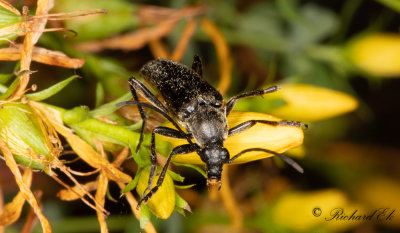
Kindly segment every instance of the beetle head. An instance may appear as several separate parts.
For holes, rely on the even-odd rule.
[[[212,185],[216,185],[221,186],[221,179],[223,164],[228,162],[229,160],[229,153],[227,149],[221,146],[216,146],[218,147],[207,147],[202,150],[201,149],[201,154],[200,156],[202,160],[202,161],[206,163],[207,183],[208,186]]]

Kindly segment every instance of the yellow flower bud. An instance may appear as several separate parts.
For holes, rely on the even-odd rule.
[[[381,33],[379,34],[372,34],[355,39],[349,46],[348,51],[347,49],[349,59],[361,70],[375,76],[384,77],[400,77],[400,34]]]
[[[175,207],[175,189],[173,181],[167,172],[164,179],[162,184],[157,191],[151,198],[147,203],[147,205],[151,211],[154,215],[161,219],[165,219],[169,218],[173,211]],[[141,196],[145,190],[148,186],[149,176],[150,172],[146,169],[143,169],[140,175],[138,184],[136,189],[138,194]],[[154,187],[158,179],[159,175],[154,175],[152,187]]]
[[[325,88],[310,85],[300,84],[282,84],[282,90],[269,94],[267,98],[281,98],[285,100],[287,104],[272,110],[270,113],[285,119],[304,121],[315,121],[343,114],[355,110],[358,106],[357,100],[353,97],[347,94]]]

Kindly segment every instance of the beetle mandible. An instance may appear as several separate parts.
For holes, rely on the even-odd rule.
[[[160,126],[154,128],[151,134],[151,168],[148,186],[144,192],[137,208],[139,208],[141,203],[146,203],[161,185],[172,157],[177,154],[185,154],[196,152],[206,165],[207,185],[216,185],[221,186],[221,177],[223,164],[229,164],[244,153],[252,151],[260,151],[272,154],[277,156],[297,170],[302,173],[303,169],[296,162],[282,154],[262,148],[254,148],[246,149],[232,157],[224,146],[226,138],[248,129],[258,123],[276,126],[283,125],[299,127],[308,125],[295,121],[285,121],[249,120],[231,128],[227,126],[227,118],[238,99],[247,97],[258,96],[277,91],[280,87],[274,86],[264,89],[247,92],[233,97],[224,105],[222,95],[202,78],[202,64],[199,56],[195,55],[193,59],[192,67],[190,68],[178,62],[167,59],[157,59],[149,62],[141,68],[140,73],[148,83],[157,90],[164,100],[164,104],[155,97],[144,84],[132,76],[129,80],[130,88],[134,101],[121,102],[116,106],[131,105],[137,105],[143,122],[139,140],[136,150],[138,152],[142,142],[146,123],[146,114],[143,107],[157,111],[173,124],[176,129]],[[157,181],[156,186],[151,188],[152,182],[156,169],[155,134],[175,138],[186,139],[188,143],[175,147],[169,155]],[[142,95],[150,104],[139,101],[137,91]],[[186,129],[187,134],[181,129],[180,125]]]

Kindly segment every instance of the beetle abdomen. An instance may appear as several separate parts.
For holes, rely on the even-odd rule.
[[[218,91],[200,77],[200,75],[192,69],[180,63],[167,59],[158,59],[149,62],[142,67],[140,74],[160,93],[171,113],[176,119],[178,113],[182,112],[182,108],[193,103],[193,102],[203,98],[202,96],[213,101],[222,101],[222,97]]]

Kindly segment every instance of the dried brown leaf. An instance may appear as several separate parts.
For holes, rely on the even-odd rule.
[[[38,19],[34,19],[30,25],[29,31],[26,35],[24,39],[23,46],[21,52],[21,60],[20,71],[30,70],[30,66],[32,59],[33,48],[43,32],[44,29],[47,22],[47,18],[42,18]],[[7,100],[13,100],[18,99],[24,94],[30,78],[30,73],[25,73],[27,74],[22,75],[19,81],[18,87],[14,92]],[[54,5],[54,0],[38,0],[37,5],[36,15],[41,15],[48,14],[48,12]]]
[[[58,197],[62,200],[67,201],[71,201],[79,199],[88,192],[95,190],[96,190],[98,184],[97,181],[93,181],[83,184],[81,184],[81,187],[75,186],[77,185],[74,186],[70,189],[66,189],[60,190],[57,194]],[[87,191],[85,193],[84,189],[85,190]],[[82,190],[82,186],[83,188],[84,190]]]
[[[143,47],[148,43],[153,40],[161,38],[170,33],[175,26],[178,20],[173,19],[162,22],[156,26],[151,28],[144,28],[128,34],[118,36],[103,40],[90,42],[82,42],[77,45],[77,49],[87,52],[97,52],[106,49],[113,49],[132,50],[139,49]]]
[[[230,54],[229,47],[222,33],[218,28],[216,24],[211,21],[207,19],[203,19],[201,23],[203,29],[206,33],[211,39],[214,44],[217,51],[218,60],[220,73],[220,82],[217,88],[222,95],[226,93],[230,85],[231,81],[232,59]]]
[[[194,19],[190,19],[187,24],[174,51],[170,57],[170,59],[177,61],[180,61],[182,58],[192,36],[196,28],[196,22]]]
[[[33,47],[32,60],[40,63],[68,68],[78,69],[82,67],[85,61],[84,59],[71,58],[59,51],[54,51],[39,47]],[[13,61],[21,59],[21,45],[17,45],[12,47],[0,49],[0,60],[7,61]]]
[[[37,102],[31,101],[30,105],[37,109],[46,114],[51,125],[55,128],[57,132],[64,136],[73,149],[81,159],[91,166],[95,168],[101,168],[105,173],[110,180],[126,183],[130,182],[132,178],[128,175],[122,172],[114,166],[107,160],[100,155],[94,148],[78,136],[73,133],[72,130],[64,126],[60,116],[46,108],[43,104]]]
[[[21,191],[13,198],[11,202],[6,204],[3,211],[0,215],[0,225],[3,226],[7,226],[13,223],[19,219],[25,199]],[[30,187],[32,179],[32,170],[30,169],[26,169],[23,176],[23,180],[25,184],[29,187]]]
[[[4,0],[0,0],[0,6],[10,11],[19,16],[21,16],[21,13],[9,3],[8,2]]]
[[[159,39],[155,40],[153,40],[149,42],[149,47],[152,53],[155,58],[167,58],[169,57],[169,53],[168,49],[164,43]]]
[[[28,215],[23,228],[21,232],[22,233],[31,233],[37,221],[36,220],[36,216],[34,212],[33,208],[30,208]],[[34,195],[37,200],[39,204],[40,206],[41,204],[41,200],[43,193],[41,190],[35,190],[34,193]]]
[[[42,226],[42,229],[44,233],[50,233],[51,231],[51,227],[47,219],[42,213],[40,208],[33,194],[24,181],[20,172],[17,164],[15,161],[13,156],[7,147],[5,143],[1,140],[0,141],[0,149],[2,150],[4,158],[5,158],[6,164],[10,169],[11,170],[20,189],[20,192],[22,192],[24,198],[29,202],[37,216]]]

